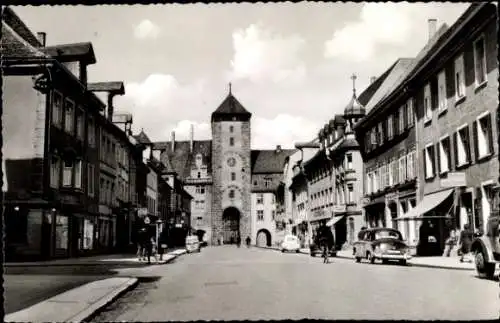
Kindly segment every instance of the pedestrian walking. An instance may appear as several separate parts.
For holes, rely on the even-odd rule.
[[[159,243],[158,250],[160,258],[160,260],[163,260],[163,255],[168,246],[167,243],[167,229],[164,229],[160,234],[159,239]]]
[[[147,237],[146,236],[147,233],[145,228],[141,228],[139,231],[138,236],[138,249],[137,254],[139,262],[140,261],[145,260],[146,256],[146,246],[145,241]]]
[[[146,240],[145,245],[146,252],[148,264],[151,264],[151,259],[153,248],[153,242],[154,244],[153,238],[150,238]]]
[[[460,246],[460,253],[461,259],[460,257],[460,262],[464,262],[464,257],[469,255],[473,238],[474,233],[470,227],[470,223],[469,225],[468,223],[464,225],[464,229],[461,233],[459,242]]]
[[[453,230],[450,230],[450,234],[448,238],[446,239],[445,244],[445,249],[443,255],[445,257],[450,257],[450,254],[457,244],[458,240],[455,229],[451,229]]]
[[[248,248],[250,247],[251,239],[248,235],[246,239],[246,244]]]
[[[236,240],[237,246],[239,249],[241,245],[241,238],[239,234],[237,237],[237,242]]]

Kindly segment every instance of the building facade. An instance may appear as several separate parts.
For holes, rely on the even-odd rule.
[[[415,211],[428,217],[433,225],[437,228],[436,235],[440,245],[436,253],[440,254],[451,228],[463,229],[465,224],[469,224],[473,230],[485,233],[487,220],[496,205],[492,205],[494,190],[498,185],[498,147],[495,142],[499,130],[495,121],[498,108],[498,75],[497,22],[496,7],[492,4],[472,5],[450,28],[451,34],[441,39],[432,48],[433,55],[426,58],[418,70],[413,72],[408,82],[415,92],[417,122],[418,162],[419,196],[418,207]],[[434,200],[435,208],[424,207]]]

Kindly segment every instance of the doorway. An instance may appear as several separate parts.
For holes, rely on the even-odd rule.
[[[222,231],[223,239],[225,244],[232,244],[236,243],[236,240],[240,233],[239,227],[240,223],[240,213],[238,209],[234,207],[229,207],[224,210],[222,217]]]

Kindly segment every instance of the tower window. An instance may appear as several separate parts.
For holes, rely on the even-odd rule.
[[[231,175],[231,180],[234,181],[236,180],[236,173],[232,172]]]
[[[200,178],[201,176],[201,172],[197,172],[197,178]]]
[[[229,141],[230,146],[234,146],[234,139],[235,138],[231,137],[230,136]]]
[[[234,190],[230,190],[229,193],[229,198],[234,198],[235,197],[235,193]]]
[[[234,129],[235,128],[231,125],[229,128],[230,133],[233,133]]]

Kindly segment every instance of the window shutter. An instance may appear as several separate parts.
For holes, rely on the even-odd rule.
[[[477,131],[478,131],[477,127],[477,123],[475,120],[472,125],[473,139],[472,144],[474,148],[475,160],[477,161],[479,156],[478,141],[478,135]]]
[[[440,147],[440,143],[438,142],[435,146],[436,151],[437,165],[436,170],[437,168],[437,174],[440,174],[441,172],[441,156]]]
[[[458,164],[459,159],[458,156],[458,151],[457,147],[458,143],[458,137],[459,135],[458,131],[454,133],[452,137],[453,137],[453,141],[450,141],[450,145],[452,145],[453,149],[454,163],[455,167],[455,169]],[[451,161],[451,158],[450,159]]]
[[[490,116],[490,118],[488,118],[488,138],[489,152],[492,154],[494,154],[495,149],[494,149],[493,130],[493,125],[495,121],[495,117],[493,113],[491,113]],[[498,129],[497,130],[498,132]]]
[[[423,155],[422,154],[423,158],[424,174],[424,178],[425,178],[429,177],[427,175],[427,161],[426,154],[426,150],[425,147],[422,151]]]

